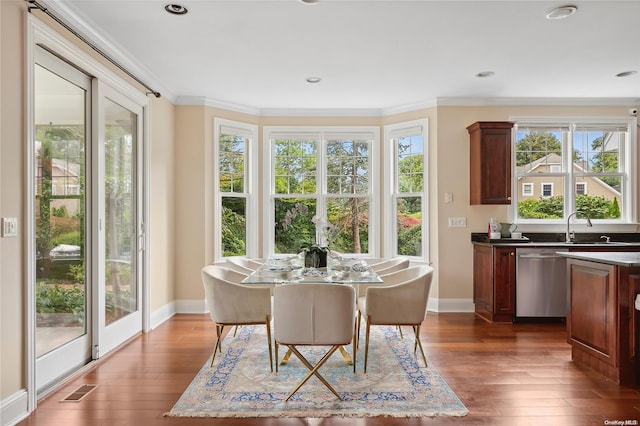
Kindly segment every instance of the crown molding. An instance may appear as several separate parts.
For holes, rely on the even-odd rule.
[[[386,116],[419,110],[438,106],[437,104],[437,100],[429,100],[425,101],[403,105],[382,109],[382,116]]]
[[[193,106],[204,106],[216,108],[258,116],[261,116],[261,109],[245,105],[230,102],[213,99],[202,96],[178,96],[175,102],[176,105]]]
[[[436,100],[437,106],[547,106],[545,107],[554,106],[612,106],[623,107],[636,106],[640,104],[640,98],[476,98],[454,97],[441,97]]]
[[[307,117],[378,117],[382,115],[382,110],[374,108],[368,109],[361,109],[321,108],[317,109],[311,108],[291,108],[285,109],[267,108],[261,110],[261,116],[284,116]]]

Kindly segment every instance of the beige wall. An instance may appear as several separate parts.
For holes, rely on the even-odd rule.
[[[175,236],[174,227],[176,222],[175,167],[175,108],[173,104],[164,98],[152,98],[150,110],[149,161],[150,166],[149,175],[150,200],[149,205],[150,220],[149,229],[150,269],[150,309],[152,313],[175,300],[175,265],[173,261],[175,257]]]
[[[18,238],[0,238],[1,253],[0,264],[0,398],[4,399],[24,387],[25,362],[24,315],[24,291],[23,254],[24,247],[22,239],[24,227],[23,218],[24,208],[23,189],[19,182],[23,182],[24,166],[24,157],[23,142],[25,137],[22,128],[24,104],[23,99],[24,77],[22,44],[23,20],[22,9],[20,1],[0,1],[1,16],[0,27],[0,49],[2,60],[0,99],[1,104],[0,165],[0,197],[1,217],[18,217]]]

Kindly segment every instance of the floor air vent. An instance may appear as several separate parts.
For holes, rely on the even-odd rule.
[[[86,396],[96,388],[99,386],[97,385],[92,385],[86,384],[81,386],[59,402],[78,402],[82,400]]]

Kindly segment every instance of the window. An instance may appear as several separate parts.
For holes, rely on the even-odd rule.
[[[636,219],[635,207],[635,158],[636,127],[634,119],[620,118],[605,119],[570,119],[554,122],[547,120],[526,119],[516,120],[514,157],[515,165],[514,182],[522,185],[522,194],[515,193],[517,210],[512,213],[517,222],[546,223],[565,220],[572,211],[583,211],[588,217],[608,223],[634,223]],[[540,185],[541,192],[538,198],[525,191],[525,185]]]
[[[214,156],[215,160],[214,175],[216,198],[216,228],[222,231],[215,233],[217,252],[216,258],[235,256],[257,256],[256,246],[257,242],[250,239],[256,234],[257,216],[252,217],[257,209],[251,205],[252,200],[251,195],[255,187],[251,180],[256,173],[251,173],[252,168],[252,160],[256,157],[251,153],[255,146],[257,132],[255,126],[221,119],[216,119],[214,124],[215,140]]]
[[[384,174],[390,177],[391,209],[387,210],[392,213],[385,223],[392,232],[387,234],[387,238],[390,242],[393,250],[388,256],[406,256],[418,258],[425,261],[428,257],[427,252],[428,245],[426,220],[427,216],[427,190],[428,186],[427,173],[427,119],[385,126],[385,138],[388,142],[391,171]]]
[[[551,183],[542,183],[541,186],[541,196],[545,198],[553,196],[553,184]]]
[[[298,128],[265,128],[265,140],[269,141],[271,155],[266,159],[268,163],[265,169],[270,170],[269,189],[265,191],[269,198],[265,204],[270,206],[270,214],[264,229],[273,230],[267,242],[267,253],[297,253],[303,245],[315,242],[328,245],[332,250],[343,253],[364,254],[377,254],[375,231],[377,202],[372,195],[379,193],[375,179],[379,174],[374,172],[378,159],[376,155],[378,143],[377,129],[369,127],[343,128]]]
[[[533,183],[523,183],[522,186],[522,196],[525,197],[529,197],[534,195],[533,191],[534,189]]]

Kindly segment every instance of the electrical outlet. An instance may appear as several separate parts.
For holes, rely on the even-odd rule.
[[[450,228],[463,228],[467,226],[467,222],[466,217],[450,217],[448,220],[448,224]]]
[[[2,218],[2,237],[6,238],[7,237],[16,237],[17,235],[17,218]]]

